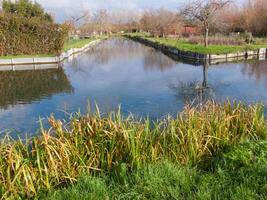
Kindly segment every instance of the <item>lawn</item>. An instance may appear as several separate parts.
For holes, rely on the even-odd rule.
[[[130,36],[135,37],[140,37],[155,42],[155,43],[164,45],[177,48],[177,49],[185,51],[198,53],[203,54],[223,54],[239,52],[243,52],[247,50],[256,50],[260,48],[267,48],[267,44],[258,44],[260,43],[255,44],[238,46],[239,45],[210,45],[206,48],[205,49],[204,45],[198,44],[192,44],[182,39],[164,38],[160,38],[152,37],[147,34],[138,33],[136,34],[130,34]]]
[[[189,166],[186,167],[166,161],[159,162],[155,164],[150,164],[137,171],[133,172],[128,172],[123,164],[117,172],[111,175],[102,175],[94,176],[85,174],[79,178],[77,183],[73,186],[68,187],[51,191],[47,194],[40,195],[40,199],[55,200],[60,200],[69,199],[76,200],[85,199],[92,200],[96,199],[100,200],[113,199],[138,199],[173,200],[178,199],[183,200],[204,200],[221,199],[229,200],[252,199],[261,199],[263,200],[267,198],[267,184],[266,180],[267,176],[266,170],[267,166],[267,142],[262,141],[250,142],[227,147],[208,160],[204,160],[195,167]]]
[[[105,39],[108,37],[106,36],[96,36],[98,37],[93,37],[86,39],[74,39],[66,40],[65,44],[64,45],[64,51],[67,51],[72,48],[80,48],[93,41],[99,39]]]
[[[89,39],[76,39],[78,40],[71,39],[66,41],[63,48],[64,51],[67,51],[72,48],[80,48],[84,46],[92,41],[96,40],[94,39],[96,38],[91,38]]]
[[[19,58],[26,58],[41,57],[52,57],[55,55],[17,55],[15,56],[0,56],[0,59],[4,59]]]

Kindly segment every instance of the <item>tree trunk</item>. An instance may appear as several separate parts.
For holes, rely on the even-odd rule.
[[[205,31],[204,42],[205,47],[208,47],[209,44],[208,43],[209,29],[208,27],[205,27]]]
[[[207,87],[207,73],[206,75],[207,67],[207,63],[206,62],[207,62],[206,60],[204,64],[203,67],[203,79],[202,86],[205,90]]]

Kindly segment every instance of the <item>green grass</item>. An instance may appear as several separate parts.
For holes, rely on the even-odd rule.
[[[94,37],[87,39],[81,39],[73,40],[75,39],[68,40],[65,42],[63,50],[64,48],[64,51],[66,51],[72,48],[80,48],[93,41],[99,39],[105,39],[108,37],[106,36],[96,36],[98,37]]]
[[[52,57],[55,55],[17,55],[15,56],[0,56],[0,59],[4,59],[19,58],[26,58],[41,57]]]
[[[138,34],[130,34],[130,36],[135,37],[141,37],[154,42],[158,44],[164,45],[177,48],[177,49],[185,51],[198,53],[203,54],[223,54],[239,52],[243,52],[247,50],[256,50],[260,48],[266,48],[267,44],[256,44],[237,46],[239,45],[210,45],[206,48],[205,49],[204,45],[198,44],[192,44],[182,39],[162,38],[151,37],[147,34],[145,35],[141,33],[136,33]]]
[[[73,40],[75,39],[67,40],[64,45],[64,46],[63,50],[64,48],[64,51],[67,51],[72,48],[80,48],[84,46],[94,40],[96,39],[92,38],[89,38],[91,39],[81,39]]]
[[[211,159],[205,162],[205,166],[186,167],[166,161],[148,165],[137,171],[131,172],[125,170],[123,166],[116,174],[96,176],[85,174],[79,178],[76,185],[65,188],[51,191],[47,194],[40,195],[40,199],[57,200],[71,199],[75,200],[84,199],[96,199],[100,200],[111,199],[153,199],[158,200],[165,199],[194,200],[225,199],[229,200],[252,199],[267,199],[267,143],[266,141],[259,141],[240,144],[239,145],[229,146],[221,151]]]
[[[219,104],[210,102],[201,107],[187,107],[176,118],[168,117],[153,123],[149,120],[140,120],[130,117],[123,117],[120,112],[113,112],[106,116],[101,116],[99,112],[85,115],[73,114],[69,121],[59,120],[52,116],[48,119],[52,127],[47,130],[42,129],[41,136],[24,140],[14,140],[8,136],[0,142],[0,195],[4,198],[32,198],[43,192],[51,191],[56,187],[60,187],[75,183],[82,174],[101,175],[111,176],[115,174],[119,182],[124,183],[124,178],[128,177],[128,172],[138,172],[148,166],[152,166],[165,160],[176,166],[191,167],[201,166],[210,169],[203,164],[203,159],[209,161],[226,147],[249,141],[265,140],[267,136],[267,124],[263,112],[263,107],[259,105],[247,106],[241,103],[231,103]],[[154,191],[159,190],[162,184],[158,184]],[[140,190],[145,189],[141,179]],[[213,179],[207,182],[212,183]],[[183,185],[178,187],[188,187]],[[124,188],[126,193],[128,188]],[[149,190],[145,192],[150,194]]]

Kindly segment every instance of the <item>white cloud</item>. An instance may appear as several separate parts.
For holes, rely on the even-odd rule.
[[[116,10],[129,10],[129,12],[135,10],[140,10],[154,8],[158,8],[163,7],[171,9],[176,10],[183,4],[189,1],[185,0],[37,0],[37,2],[41,4],[45,9],[53,13],[56,17],[58,21],[62,21],[64,19],[69,16],[77,15],[84,10],[89,10],[106,9],[109,11]],[[234,0],[238,3],[243,2],[243,0]]]
[[[45,9],[51,12],[56,16],[57,20],[61,21],[65,18],[72,15],[76,15],[80,12],[84,10],[89,10],[106,9],[109,11],[116,10],[129,10],[129,11],[146,9],[163,7],[175,9],[179,6],[179,2],[184,0],[157,0],[151,1],[145,0],[147,1],[141,0],[97,0],[99,1],[93,0],[37,0],[37,2],[41,4]]]

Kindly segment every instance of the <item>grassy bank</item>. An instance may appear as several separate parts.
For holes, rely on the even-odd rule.
[[[43,57],[52,57],[55,55],[19,55],[15,56],[9,55],[11,56],[0,56],[0,59],[8,59],[15,58],[13,59],[18,58],[29,58],[36,57],[34,58]]]
[[[91,39],[76,39],[78,40],[71,39],[66,41],[64,45],[64,52],[67,51],[72,48],[80,48],[93,41],[97,39],[93,38],[89,38]]]
[[[167,38],[162,38],[152,37],[147,34],[137,33],[135,34],[128,34],[128,36],[133,37],[139,38],[143,38],[153,42],[157,44],[164,45],[171,47],[174,47],[180,50],[185,51],[203,54],[225,54],[230,53],[243,52],[247,50],[257,50],[260,48],[267,48],[267,44],[261,44],[241,45],[210,45],[206,48],[205,49],[204,45],[198,44],[192,44],[183,39]]]
[[[167,160],[175,170],[181,169],[187,176],[184,170],[188,168],[193,171],[199,167],[203,170],[217,170],[211,165],[205,165],[205,163],[212,163],[213,158],[226,148],[246,142],[265,141],[267,134],[267,124],[263,114],[263,108],[259,105],[246,106],[242,104],[233,104],[228,103],[222,104],[208,103],[202,108],[187,108],[175,118],[171,117],[152,123],[148,120],[142,121],[129,117],[125,118],[119,113],[112,113],[108,116],[102,117],[99,113],[82,116],[78,114],[74,115],[70,121],[66,122],[50,118],[51,129],[42,130],[42,136],[22,141],[14,141],[8,137],[2,140],[0,148],[0,195],[4,198],[30,198],[53,190],[57,187],[63,187],[76,182],[83,174],[90,174],[88,180],[99,181],[96,177],[100,177],[100,183],[102,178],[112,177],[110,181],[119,176],[122,184],[119,188],[126,193],[132,186],[127,184],[135,174],[143,171],[150,167],[158,169],[157,165]],[[234,166],[237,171],[244,165],[226,160],[222,165],[226,163],[228,167]],[[245,163],[251,163],[255,157],[253,153],[253,157],[241,157]],[[245,173],[244,178],[249,176],[249,180],[256,179],[253,173]],[[181,183],[180,187],[193,187],[195,192],[197,186]],[[236,184],[235,180],[227,179],[226,185]],[[140,179],[139,190],[146,186]],[[161,183],[154,188],[159,192]],[[206,181],[211,184],[214,178]],[[263,176],[257,181],[262,181]],[[104,190],[104,186],[98,186]],[[127,177],[131,178],[124,181]]]
[[[234,199],[238,200],[243,199],[267,199],[266,180],[267,176],[266,172],[267,162],[267,142],[252,142],[231,146],[220,151],[212,159],[205,161],[205,165],[199,165],[195,167],[190,166],[185,167],[165,161],[154,164],[150,164],[137,171],[131,172],[127,171],[123,166],[116,174],[95,176],[85,174],[79,178],[77,184],[64,189],[60,189],[54,190],[45,195],[41,195],[40,199],[58,200],[69,199],[75,200],[84,199],[96,199],[100,200],[111,199],[153,199],[158,200],[167,199],[202,200],[225,199],[229,200]]]
[[[64,51],[67,51],[72,48],[80,48],[84,46],[89,43],[98,39],[105,39],[109,36],[96,36],[98,37],[93,37],[86,39],[76,39],[78,40],[71,39],[66,41],[64,45]]]

